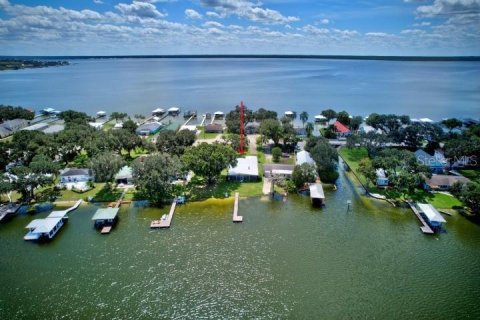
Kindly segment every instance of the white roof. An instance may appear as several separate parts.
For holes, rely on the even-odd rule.
[[[311,157],[309,152],[304,150],[301,151],[296,154],[296,165],[301,165],[305,163],[312,164],[314,164],[314,160]]]
[[[440,213],[430,204],[425,204],[419,203],[417,204],[420,210],[424,213],[428,220],[432,222],[436,222],[445,223],[446,221]]]
[[[294,172],[292,170],[278,169],[275,169],[271,170],[272,175],[273,174],[284,175],[290,175]]]
[[[55,227],[62,219],[61,217],[48,217],[44,219],[38,219],[34,220],[27,225],[26,228],[31,229],[35,229],[31,232],[34,233],[48,233],[54,229]]]
[[[114,128],[123,128],[123,123],[116,123],[114,126]]]
[[[107,113],[104,111],[99,111],[98,110],[97,115],[104,115]]]
[[[163,109],[159,108],[155,109],[151,112],[154,113],[162,113],[165,111]]]
[[[34,219],[36,220],[32,220],[25,228],[29,229],[34,228],[36,228],[42,225],[43,225],[43,220],[45,219]]]
[[[377,171],[376,172],[377,178],[386,178],[386,175],[384,169],[380,168],[375,170]]]
[[[196,125],[182,125],[180,129],[180,131],[183,130],[188,130],[193,132],[197,132],[197,128]]]
[[[89,122],[89,125],[97,129],[101,128],[103,125],[103,123],[99,122]]]
[[[222,115],[225,114],[221,111],[217,111],[213,114],[218,115]]]
[[[171,112],[176,112],[180,110],[180,109],[176,107],[171,107],[173,108],[169,108],[168,111]]]
[[[49,112],[50,113],[55,111],[55,109],[51,108],[46,108],[42,110],[45,112]]]
[[[232,168],[232,167],[229,168],[228,173],[229,176],[241,175],[252,176],[258,176],[259,173],[258,168],[258,160],[256,156],[247,156],[244,158],[238,158],[236,167]]]
[[[433,120],[432,120],[428,118],[420,118],[420,120],[419,118],[420,122],[427,123],[433,123]]]
[[[286,110],[285,115],[292,115],[295,114],[291,111],[287,111]]]
[[[309,188],[310,190],[310,196],[313,198],[325,199],[323,188],[321,184],[319,183],[314,183],[316,184],[311,184]]]
[[[67,209],[62,211],[54,211],[50,213],[47,217],[48,218],[64,218],[68,213]]]
[[[318,119],[327,119],[325,116],[321,115],[317,115],[313,118]]]

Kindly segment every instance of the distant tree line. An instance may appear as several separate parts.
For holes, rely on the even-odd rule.
[[[17,107],[8,105],[0,105],[0,122],[4,122],[5,121],[20,118],[18,119],[32,120],[34,117],[35,113],[32,111],[21,107]]]

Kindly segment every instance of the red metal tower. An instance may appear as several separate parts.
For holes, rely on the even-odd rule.
[[[244,153],[244,106],[243,101],[241,101],[240,106],[240,148],[239,153],[243,155]]]

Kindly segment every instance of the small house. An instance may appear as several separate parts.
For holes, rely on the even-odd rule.
[[[228,180],[243,181],[258,181],[259,179],[258,160],[256,156],[247,156],[244,158],[238,158],[236,167],[230,167],[228,171],[227,178]]]
[[[87,190],[87,183],[94,180],[94,176],[92,170],[84,168],[68,168],[60,171],[60,184],[68,189],[72,189],[72,188],[80,190]]]
[[[350,129],[345,125],[337,120],[336,122],[335,120],[334,127],[335,131],[338,137],[346,137],[350,135],[351,133]]]
[[[223,127],[221,124],[215,123],[211,123],[213,124],[209,124],[204,127],[204,132],[207,133],[223,133]]]
[[[216,111],[214,114],[215,119],[223,119],[224,117],[224,113],[220,111]]]
[[[294,165],[284,164],[264,164],[263,166],[264,172],[264,176],[268,178],[274,177],[275,176],[279,176],[285,178],[291,178],[293,173],[294,168],[295,166]]]
[[[92,218],[93,219],[95,228],[101,228],[105,227],[112,226],[116,223],[118,219],[117,215],[118,215],[119,208],[102,208],[97,210]]]
[[[431,226],[433,230],[437,231],[441,229],[443,223],[447,222],[446,221],[443,217],[431,204],[427,204],[417,203],[417,205],[422,215],[426,218],[426,222]]]
[[[131,185],[133,184],[133,175],[132,168],[129,166],[125,166],[120,169],[120,171],[116,174],[115,178],[115,182],[118,184]]]
[[[158,108],[153,110],[152,111],[152,116],[162,116],[164,113],[165,115],[165,113],[164,109]]]
[[[154,121],[155,122],[151,122],[145,123],[141,125],[136,129],[136,133],[137,135],[146,136],[155,134],[159,132],[162,127],[162,123]]]
[[[301,165],[305,163],[311,164],[314,165],[315,163],[310,154],[308,151],[302,150],[296,154],[295,164],[297,165]]]
[[[469,179],[463,176],[449,175],[438,174],[434,174],[431,178],[427,179],[426,178],[425,185],[426,189],[429,190],[433,190],[446,191],[450,189],[455,183],[460,183],[464,184],[470,181]]]
[[[429,167],[431,172],[433,173],[442,174],[444,171],[444,164],[441,163],[436,157],[432,156],[421,149],[420,149],[415,152],[415,156],[418,162]]]
[[[321,183],[314,183],[316,184],[311,184],[309,187],[310,192],[310,196],[312,203],[312,205],[317,206],[321,206],[324,204],[325,198],[324,192]]]
[[[389,185],[389,181],[388,177],[387,177],[384,169],[380,168],[378,169],[376,169],[376,183],[377,187],[388,187]]]

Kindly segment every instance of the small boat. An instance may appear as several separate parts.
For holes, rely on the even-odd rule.
[[[168,216],[169,215],[166,214],[162,215],[161,220],[165,221],[165,219],[166,221]]]

